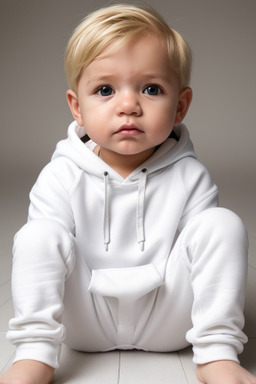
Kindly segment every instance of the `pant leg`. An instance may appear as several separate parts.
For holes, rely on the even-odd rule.
[[[61,343],[65,337],[65,330],[60,322],[63,309],[64,286],[67,276],[71,273],[75,259],[75,255],[73,251],[73,237],[59,224],[49,220],[36,220],[28,223],[19,231],[15,237],[13,252],[12,287],[13,302],[16,316],[10,320],[7,337],[16,347],[16,356],[15,360],[30,359],[41,361],[56,368],[58,364],[58,359]]]
[[[201,213],[189,222],[181,240],[181,251],[183,259],[191,273],[191,281],[194,297],[192,312],[193,327],[187,334],[187,340],[193,344],[194,362],[200,364],[217,360],[231,360],[238,361],[237,355],[243,351],[243,344],[248,340],[242,330],[244,323],[243,311],[244,307],[247,272],[247,260],[248,246],[246,230],[239,217],[229,210],[221,208],[212,208]]]
[[[183,230],[170,254],[165,271],[164,284],[146,297],[141,298],[135,307],[135,313],[139,311],[139,305],[144,303],[144,312],[149,314],[147,321],[141,322],[138,314],[134,335],[136,344],[153,351],[170,351],[183,348],[191,342],[194,352],[194,362],[198,364],[223,359],[238,361],[237,356],[243,349],[243,344],[248,340],[242,331],[244,324],[244,317],[243,313],[247,272],[247,254],[248,248],[246,231],[240,219],[231,211],[221,208],[212,208],[201,213],[194,217]],[[149,297],[156,296],[150,311],[149,302]]]

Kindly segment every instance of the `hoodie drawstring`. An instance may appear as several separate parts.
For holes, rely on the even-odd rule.
[[[108,187],[108,172],[104,171],[106,172],[103,173],[105,190],[104,205],[104,215],[103,224],[104,238],[105,250],[108,251],[108,246],[110,242],[110,223],[109,206]]]
[[[142,252],[144,249],[145,238],[144,221],[145,198],[146,183],[147,175],[147,170],[148,169],[144,168],[141,171],[140,176],[138,192],[138,196],[136,214],[136,223],[137,237],[138,243]]]
[[[136,222],[137,240],[142,252],[144,250],[145,236],[144,221],[145,201],[145,197],[147,174],[148,172],[146,168],[142,168],[140,175],[138,191],[138,195],[136,211]],[[105,249],[107,252],[110,241],[110,222],[109,205],[108,182],[108,173],[106,170],[103,174],[104,182],[104,191],[105,189],[104,198],[104,208],[103,229]]]

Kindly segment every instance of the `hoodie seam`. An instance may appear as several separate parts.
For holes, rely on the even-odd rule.
[[[76,183],[75,181],[74,186],[70,192],[70,195],[68,196],[72,197],[81,181],[82,175],[83,177],[83,172],[85,172],[81,169],[79,169],[80,172],[78,176],[77,175]]]
[[[79,167],[71,160],[63,156],[63,157],[58,158],[61,160],[61,159],[65,160],[64,164],[66,163],[68,167],[70,165],[76,167],[79,173],[79,174],[74,177],[74,182],[73,186],[70,190],[67,188],[66,177],[64,183],[63,180],[59,175],[55,173],[54,175],[58,181],[69,197],[71,197],[75,191],[80,182],[82,175],[84,171]],[[66,162],[67,160],[69,164],[67,164]],[[72,173],[74,174],[73,171]]]
[[[218,188],[212,180],[212,185],[207,188],[207,192],[203,193],[205,194],[200,194],[200,197],[195,200],[193,204],[193,205],[190,206],[188,210],[186,210],[186,205],[185,203],[184,209],[181,218],[183,218],[192,211],[199,205],[203,202],[211,197],[211,196],[216,195],[217,198],[218,196]],[[179,174],[180,180],[183,186],[184,193],[186,197],[186,202],[187,203],[190,197],[190,195],[191,189],[187,186],[181,173],[179,171]],[[195,158],[191,157],[197,164],[206,169],[204,170],[209,174],[206,168]],[[202,176],[203,170],[201,167],[201,172],[199,173],[197,177],[199,178]],[[190,157],[188,157],[185,158],[181,159],[177,162],[182,161],[180,162],[185,161]]]
[[[199,198],[196,202],[188,211],[184,211],[184,214],[182,215],[182,219],[185,217],[199,205],[203,202],[211,197],[211,196],[216,195],[216,196],[218,195],[218,191],[216,187],[215,190],[212,192],[210,192],[204,195],[204,197],[199,200]]]

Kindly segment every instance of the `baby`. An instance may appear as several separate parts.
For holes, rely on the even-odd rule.
[[[244,323],[243,313],[247,268],[247,235],[241,220],[231,211],[218,207],[218,191],[207,170],[196,158],[187,128],[182,123],[191,103],[192,91],[189,85],[191,66],[190,49],[182,37],[168,26],[155,10],[127,5],[116,5],[93,12],[78,26],[69,42],[66,53],[66,72],[70,88],[67,92],[67,100],[74,118],[68,130],[68,138],[59,143],[50,163],[44,168],[31,192],[28,221],[15,236],[12,275],[15,317],[10,320],[7,338],[16,345],[16,355],[13,366],[0,377],[0,383],[47,384],[53,380],[54,369],[59,366],[60,347],[63,342],[76,350],[96,352],[118,349],[139,349],[158,352],[176,351],[192,344],[198,379],[206,384],[256,384],[256,378],[239,365],[238,355],[247,339],[242,330]]]

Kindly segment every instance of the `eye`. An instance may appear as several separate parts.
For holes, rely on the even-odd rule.
[[[161,92],[161,90],[159,86],[153,84],[148,86],[144,89],[143,93],[153,96],[159,95]]]
[[[109,86],[105,85],[107,86],[103,86],[98,89],[97,92],[98,95],[105,97],[109,96],[113,94],[113,89]]]

